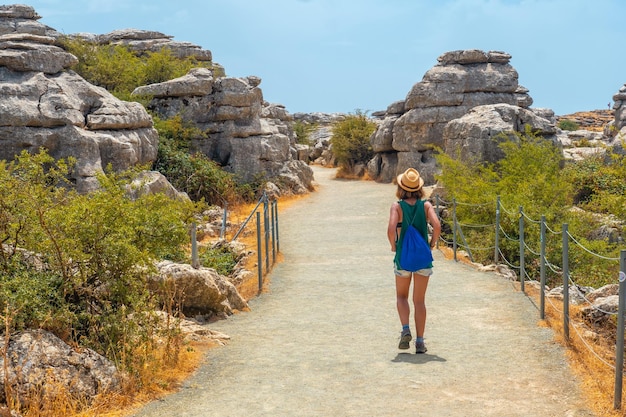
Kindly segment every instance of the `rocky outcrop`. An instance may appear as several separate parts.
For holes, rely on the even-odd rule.
[[[132,94],[153,97],[147,107],[166,120],[180,114],[184,121],[192,123],[203,133],[192,139],[191,150],[201,152],[219,164],[226,170],[237,175],[245,182],[251,182],[262,178],[276,182],[283,191],[302,193],[312,190],[313,173],[306,163],[298,159],[298,152],[295,141],[295,135],[291,126],[292,119],[283,106],[264,102],[262,92],[258,86],[261,82],[260,78],[252,76],[240,78],[226,77],[215,77],[211,70],[204,68],[194,68],[185,76],[162,83],[139,87]]]
[[[463,160],[479,162],[488,161],[496,161],[502,159],[504,155],[498,144],[504,141],[516,141],[518,137],[512,132],[524,132],[525,126],[529,126],[534,133],[547,137],[551,137],[556,146],[556,126],[548,120],[538,116],[531,110],[508,104],[495,104],[478,106],[471,109],[464,115],[447,123],[444,129],[443,136],[445,146],[444,151],[448,154]]]
[[[106,391],[119,388],[120,380],[114,364],[94,351],[84,348],[77,351],[52,334],[41,330],[31,330],[11,335],[7,352],[8,363],[4,364],[3,356],[0,356],[0,402],[6,402],[5,393],[10,392],[24,404],[29,398],[33,400],[47,396],[51,398],[57,395],[66,394],[82,400],[89,400]],[[0,340],[0,352],[4,349],[4,336]],[[6,390],[4,384],[9,381],[10,389]],[[9,374],[4,374],[5,365]]]
[[[471,109],[477,106],[501,103],[527,110],[532,103],[528,90],[518,84],[518,73],[509,63],[511,56],[507,53],[495,51],[464,50],[445,53],[438,58],[438,64],[426,72],[421,82],[414,85],[405,100],[393,103],[389,106],[379,127],[372,137],[371,142],[376,155],[368,165],[368,174],[377,181],[391,182],[398,173],[411,166],[419,170],[428,185],[433,183],[436,166],[432,150],[438,148],[445,149],[447,145],[444,136],[444,130],[448,122],[463,116]]]
[[[626,83],[619,89],[618,93],[613,96],[614,105],[613,108],[615,112],[614,129],[614,134],[619,132],[622,136],[626,137]]]
[[[138,164],[149,164],[157,158],[158,133],[152,126],[152,119],[140,104],[120,101],[104,89],[90,84],[68,68],[76,62],[76,58],[56,45],[57,32],[36,21],[40,18],[30,6],[13,5],[0,7],[0,145],[0,159],[10,160],[24,149],[34,151],[43,147],[55,158],[74,157],[78,161],[71,178],[80,192],[87,192],[99,187],[95,175],[110,164],[114,170],[123,170]]]

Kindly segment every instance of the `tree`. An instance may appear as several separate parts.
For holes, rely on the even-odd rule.
[[[366,164],[373,156],[373,150],[369,139],[376,129],[376,124],[368,119],[365,112],[357,110],[355,114],[350,114],[343,120],[336,123],[333,127],[333,132],[331,141],[332,151],[336,158],[340,169],[340,173],[351,175],[354,171],[356,164]]]

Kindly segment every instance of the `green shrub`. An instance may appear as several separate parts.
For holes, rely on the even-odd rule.
[[[578,205],[583,209],[595,212],[615,215],[621,220],[626,222],[626,156],[609,152],[609,156],[595,155],[582,160],[568,163],[563,172],[567,182],[574,186],[574,199],[573,203]]]
[[[502,203],[500,212],[499,249],[508,262],[519,263],[519,206],[530,220],[525,220],[524,239],[529,250],[525,250],[525,268],[528,276],[539,277],[540,258],[534,254],[539,252],[540,232],[538,221],[543,215],[549,228],[546,238],[546,260],[558,270],[563,262],[561,226],[568,223],[568,233],[577,240],[569,243],[570,274],[577,284],[598,287],[613,282],[619,267],[618,263],[603,258],[617,258],[623,244],[593,239],[591,232],[598,229],[606,217],[595,213],[612,214],[624,222],[626,172],[623,155],[611,155],[607,158],[599,156],[565,165],[560,151],[549,142],[527,130],[515,140],[500,144],[506,157],[494,165],[468,164],[443,154],[435,156],[443,170],[437,177],[445,189],[449,200],[455,198],[463,203],[457,206],[457,216],[463,224],[492,225],[495,218],[495,197],[500,196]],[[486,263],[492,261],[495,229],[491,226],[462,229],[471,247],[488,249],[473,252],[475,261]],[[562,276],[547,267],[547,282],[549,286],[562,285]],[[576,203],[587,211],[571,210]]]
[[[213,268],[220,274],[226,276],[230,275],[233,272],[238,260],[237,258],[237,254],[232,251],[229,247],[224,245],[210,248],[209,247],[201,248],[199,252],[199,258],[202,265],[206,267]]]
[[[69,188],[55,186],[62,183],[72,166],[55,161],[43,151],[35,156],[24,152],[11,162],[0,162],[0,239],[5,243],[0,258],[2,286],[0,293],[1,308],[11,319],[13,329],[35,326],[51,329],[60,336],[90,347],[114,360],[123,368],[130,363],[132,351],[141,332],[128,333],[128,329],[138,329],[145,325],[143,312],[152,310],[154,305],[146,289],[146,277],[155,271],[155,262],[168,254],[180,252],[188,240],[188,225],[197,207],[190,203],[171,199],[163,195],[145,195],[133,201],[126,197],[126,188],[134,173],[99,175],[101,189],[86,195],[78,195]],[[39,271],[23,260],[23,249],[33,253],[45,268]]]
[[[566,119],[563,119],[558,122],[558,127],[563,130],[570,131],[575,131],[579,129],[581,127],[574,121]]]
[[[444,154],[437,154],[436,158],[443,171],[436,177],[446,191],[449,200],[456,199],[464,204],[457,206],[457,217],[467,224],[487,225],[495,223],[495,208],[496,197],[500,195],[502,203],[506,210],[501,211],[501,227],[507,235],[514,239],[519,237],[519,206],[523,207],[525,213],[532,218],[539,219],[544,214],[548,222],[562,218],[568,199],[570,186],[561,174],[562,157],[558,149],[550,142],[526,130],[524,134],[514,133],[516,140],[504,140],[500,145],[505,157],[493,165],[478,163],[466,163]],[[473,243],[469,246],[483,248],[492,248],[495,237],[495,228],[478,228],[465,231],[467,240]],[[500,249],[507,259],[515,259],[519,257],[519,243],[503,239],[500,243]],[[486,249],[474,255],[475,261],[488,263],[493,260],[493,249]],[[528,241],[538,241],[538,230],[528,229],[527,234]]]
[[[103,87],[122,100],[130,100],[132,91],[137,87],[149,84],[162,82],[185,75],[192,67],[206,67],[213,69],[213,63],[199,62],[191,57],[181,59],[173,56],[170,49],[166,47],[157,52],[152,52],[139,56],[131,51],[127,47],[119,45],[98,45],[81,39],[63,38],[62,43],[63,47],[78,58],[78,62],[73,68],[76,72],[92,84]],[[215,76],[223,75],[221,72]]]
[[[303,122],[297,121],[293,123],[293,128],[296,135],[296,143],[306,145],[311,145],[310,134],[318,127],[317,124],[311,124]]]
[[[165,120],[154,117],[155,125],[160,137],[157,159],[152,167],[164,175],[177,190],[186,192],[192,200],[197,201],[203,200],[210,205],[218,205],[223,206],[225,202],[235,203],[241,201],[252,201],[255,195],[256,187],[252,184],[240,184],[234,175],[224,171],[217,163],[200,153],[190,153],[190,141],[194,138],[204,137],[204,133],[192,125],[184,123],[179,115],[171,119]]]
[[[357,110],[355,114],[348,115],[345,119],[334,124],[331,142],[332,146],[332,151],[342,172],[351,173],[356,165],[360,163],[367,163],[374,155],[372,147],[369,139],[376,129],[376,124],[368,119],[365,112]]]

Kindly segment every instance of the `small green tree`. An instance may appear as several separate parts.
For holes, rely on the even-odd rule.
[[[373,151],[370,140],[371,136],[376,129],[376,124],[367,118],[366,112],[358,110],[353,114],[348,115],[345,119],[334,124],[331,138],[332,151],[340,168],[340,172],[348,175],[352,174],[356,165],[361,163],[366,164],[373,156]]]

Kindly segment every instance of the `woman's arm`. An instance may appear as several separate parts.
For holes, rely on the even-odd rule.
[[[391,246],[391,251],[394,252],[396,251],[396,241],[397,225],[401,220],[400,207],[398,202],[394,202],[391,207],[390,211],[388,227],[387,231],[387,235],[389,242]]]
[[[440,236],[441,230],[441,225],[439,219],[433,206],[430,202],[426,201],[424,205],[426,213],[427,220],[433,228],[430,244],[431,249],[435,247],[438,240]]]

